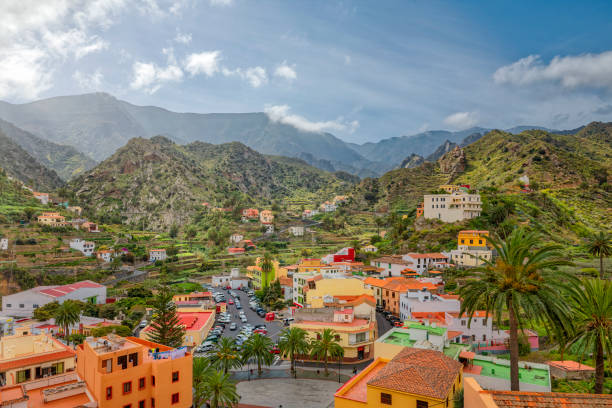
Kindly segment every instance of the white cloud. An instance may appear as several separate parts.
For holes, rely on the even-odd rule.
[[[350,65],[352,61],[352,59],[350,55],[345,55],[344,57],[344,61],[345,65]]]
[[[73,78],[77,83],[81,89],[86,90],[100,90],[103,78],[101,71],[98,68],[95,72],[89,75],[83,73],[77,70],[73,75]]]
[[[33,48],[25,48],[17,47],[0,49],[0,94],[0,98],[34,99],[41,93],[49,89],[52,84],[51,78],[53,73],[46,65],[47,56],[44,50]]]
[[[233,4],[233,0],[209,0],[210,4],[213,6],[228,6]]]
[[[288,65],[285,60],[284,62],[275,68],[274,74],[275,76],[283,78],[289,81],[293,81],[297,78],[297,74],[295,70],[295,65]]]
[[[136,62],[133,66],[133,79],[129,86],[133,89],[139,90],[141,89],[151,94],[157,92],[164,83],[173,82],[180,82],[183,78],[183,72],[177,65],[169,65],[164,68],[159,67],[153,63]]]
[[[299,130],[318,133],[328,131],[344,131],[352,133],[359,127],[359,122],[355,120],[356,121],[347,122],[341,117],[331,121],[325,121],[313,122],[301,116],[289,113],[290,107],[287,105],[270,105],[265,107],[264,111],[271,121],[285,124],[293,126]]]
[[[209,77],[212,76],[220,70],[219,64],[221,59],[221,51],[210,51],[208,52],[195,53],[188,55],[184,63],[184,67],[192,76],[200,74],[204,74]]]
[[[252,67],[242,70],[241,68],[231,69],[224,67],[221,69],[221,73],[225,76],[236,76],[242,79],[247,81],[252,87],[257,88],[267,83],[268,79],[266,70],[263,67],[258,66]]]
[[[478,122],[477,114],[474,112],[458,112],[448,116],[444,119],[444,123],[449,126],[453,128],[459,130],[463,130],[475,126]]]
[[[423,123],[423,125],[422,125],[418,128],[417,133],[422,133],[430,129],[430,124],[428,123]]]
[[[175,42],[182,44],[189,44],[192,40],[192,34],[188,33],[181,33],[181,32],[177,30],[177,33],[174,39]]]
[[[493,76],[495,82],[500,84],[527,85],[542,82],[559,82],[563,87],[571,89],[582,87],[612,89],[612,51],[607,51],[599,54],[585,54],[576,56],[554,57],[549,64],[545,64],[538,55],[530,55],[511,64],[497,69]]]

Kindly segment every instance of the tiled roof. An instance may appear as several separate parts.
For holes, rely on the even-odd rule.
[[[561,361],[549,361],[548,364],[553,367],[559,368],[568,371],[593,371],[596,369],[590,366],[585,365],[575,361],[569,360],[565,360]]]
[[[445,258],[443,259],[449,258],[441,253],[426,253],[422,254],[418,253],[409,253],[407,255],[414,259],[421,258],[429,258],[438,259]]]
[[[441,400],[446,398],[462,368],[462,364],[446,356],[442,353],[433,350],[410,348],[406,347],[389,362],[374,378],[369,381],[367,385],[424,396]]]
[[[76,290],[86,288],[100,288],[104,286],[89,280],[83,281],[65,285],[46,288],[38,291],[41,293],[53,297],[61,297]]]
[[[382,256],[384,257],[377,258],[372,260],[372,262],[388,263],[392,264],[396,264],[408,266],[409,265],[413,265],[413,263],[402,259],[401,256]]]
[[[282,276],[278,279],[281,286],[293,286],[293,279],[288,277]]]
[[[483,393],[489,393],[498,407],[503,408],[510,407],[517,408],[600,408],[612,406],[612,394],[603,394],[599,395],[595,394],[561,393],[532,392],[510,391],[480,391]]]
[[[0,372],[6,371],[10,369],[29,366],[43,363],[48,362],[60,360],[72,357],[74,357],[76,353],[69,349],[65,349],[59,351],[41,354],[32,355],[27,357],[17,358],[7,361],[0,362]]]

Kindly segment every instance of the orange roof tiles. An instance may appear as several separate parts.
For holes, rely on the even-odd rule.
[[[498,407],[503,408],[509,407],[516,408],[548,408],[552,407],[559,408],[600,408],[612,406],[612,394],[599,394],[557,393],[513,391],[481,391],[481,393],[489,393]]]
[[[442,259],[442,258],[446,259],[449,258],[441,253],[426,253],[422,254],[418,253],[409,253],[407,255],[414,259],[421,258],[425,258]]]
[[[372,363],[373,367],[364,375],[361,377],[356,376],[354,380],[350,380],[342,387],[338,390],[336,396],[356,401],[367,402],[367,383],[376,376],[387,365],[386,361],[377,360]],[[339,394],[344,387],[350,387],[345,393]]]
[[[285,286],[293,286],[293,279],[289,277],[283,276],[282,276],[278,278],[280,285]]]
[[[447,331],[447,337],[448,339],[452,339],[455,338],[463,333],[462,331]]]
[[[67,358],[74,357],[76,353],[69,349],[68,349],[42,354],[33,355],[26,357],[20,358],[16,358],[12,360],[0,362],[0,373],[10,369],[34,365],[47,362],[60,360]]]
[[[569,360],[564,360],[562,361],[548,361],[548,364],[551,366],[562,369],[568,371],[593,371],[596,369],[592,367],[578,362]]]
[[[459,357],[462,358],[470,359],[474,359],[475,355],[476,355],[475,352],[472,352],[464,350],[460,352]]]
[[[441,400],[446,398],[462,368],[462,364],[446,356],[442,353],[433,350],[410,348],[406,347],[389,362],[374,378],[369,381],[367,385],[424,396]]]

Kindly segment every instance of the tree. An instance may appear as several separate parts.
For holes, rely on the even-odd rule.
[[[269,338],[260,334],[254,334],[244,343],[242,352],[243,362],[247,362],[249,359],[254,358],[257,364],[258,371],[258,375],[261,376],[263,370],[262,365],[269,366],[273,361],[273,355],[271,351],[273,344],[272,340]]]
[[[483,260],[484,264],[474,270],[475,278],[468,281],[459,291],[463,301],[460,313],[467,312],[470,320],[476,311],[482,307],[500,326],[502,313],[507,310],[510,326],[510,336],[509,340],[511,389],[515,391],[519,390],[518,362],[519,356],[519,330],[523,330],[526,319],[543,323],[548,330],[568,326],[569,310],[565,302],[560,301],[563,292],[567,287],[560,278],[562,274],[558,272],[552,274],[551,269],[557,266],[572,264],[562,257],[561,251],[562,247],[557,245],[541,245],[536,234],[527,232],[521,227],[511,233],[505,241],[491,237],[487,239],[499,255],[493,260]]]
[[[298,355],[308,354],[310,346],[307,339],[307,332],[299,327],[294,327],[283,330],[278,342],[278,347],[283,356],[290,359],[291,363],[291,372],[295,372],[295,360]]]
[[[325,375],[328,375],[328,358],[340,358],[344,356],[344,350],[340,344],[336,340],[336,332],[332,329],[326,328],[318,339],[313,340],[310,345],[312,357],[324,361]]]
[[[194,390],[193,403],[193,407],[202,407],[208,399],[207,390],[205,387],[205,383],[216,370],[211,365],[209,360],[204,358],[193,358],[193,386]]]
[[[604,279],[604,264],[603,259],[612,255],[612,234],[607,232],[601,231],[598,234],[594,233],[589,236],[587,243],[587,252],[593,256],[599,256],[600,260],[600,279]]]
[[[34,309],[33,314],[34,319],[41,321],[47,320],[53,318],[60,304],[56,301],[47,304]]]
[[[266,288],[271,281],[274,273],[274,267],[273,260],[269,252],[265,252],[260,266],[262,275],[262,288]]]
[[[66,300],[61,304],[59,305],[55,312],[54,316],[56,324],[63,328],[64,336],[66,339],[69,335],[69,326],[78,323],[80,320],[80,309],[79,305],[75,302],[71,300]]]
[[[574,336],[569,341],[585,353],[594,353],[596,369],[595,376],[595,394],[603,393],[605,355],[610,356],[612,352],[612,281],[591,278],[582,280],[580,285],[573,286],[570,293],[570,297],[573,310],[572,317],[576,328]]]
[[[121,337],[125,337],[133,335],[132,330],[130,327],[123,325],[113,325],[111,326],[106,326],[93,329],[91,333],[93,337],[101,337],[105,336],[110,333],[113,333]]]
[[[227,337],[222,337],[209,358],[213,366],[227,374],[230,369],[242,367],[242,362],[238,354],[235,349],[235,340]]]
[[[169,232],[169,236],[172,238],[176,238],[178,234],[178,226],[175,224],[174,224],[170,227]]]
[[[217,371],[211,371],[204,381],[199,384],[199,387],[201,387],[205,402],[207,399],[211,408],[219,408],[223,407],[230,408],[235,406],[238,402],[240,398],[237,393],[235,383],[229,378],[229,374],[225,374]]]
[[[163,286],[159,292],[155,297],[153,301],[153,317],[150,326],[151,329],[148,334],[149,340],[155,342],[174,348],[182,346],[185,331],[183,326],[180,325],[180,321],[176,310],[176,306],[172,301],[172,293],[167,286]]]

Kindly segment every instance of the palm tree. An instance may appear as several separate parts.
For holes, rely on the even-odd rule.
[[[71,300],[67,300],[60,304],[54,314],[55,323],[64,329],[64,337],[67,339],[69,335],[69,326],[78,323],[80,320],[80,307],[75,301]]]
[[[291,359],[291,373],[295,372],[295,362],[296,356],[306,354],[309,352],[310,346],[307,339],[307,332],[300,328],[294,327],[283,330],[279,338],[278,346],[283,357]]]
[[[593,256],[599,256],[600,260],[600,279],[604,279],[604,265],[603,261],[604,257],[608,257],[612,255],[612,234],[605,232],[601,231],[597,234],[593,233],[588,239],[587,244],[587,252]]]
[[[576,329],[575,334],[570,341],[585,353],[590,352],[594,353],[596,366],[594,393],[599,394],[603,393],[605,355],[612,356],[612,281],[596,279],[583,279],[580,286],[576,285],[572,288],[570,296],[573,308],[573,318]]]
[[[318,339],[312,341],[310,346],[311,348],[311,357],[324,361],[325,371],[325,375],[328,376],[328,358],[341,358],[344,354],[344,350],[340,344],[335,340],[336,336],[336,332],[332,329],[326,328]]]
[[[204,358],[193,358],[193,384],[194,390],[193,405],[196,407],[200,407],[205,404],[209,397],[206,390],[205,385],[212,374],[216,372],[216,369],[211,365],[209,360]]]
[[[210,357],[211,364],[218,369],[222,369],[226,375],[230,369],[242,367],[242,363],[238,354],[235,349],[235,340],[227,337],[222,337]]]
[[[262,365],[269,366],[273,361],[273,355],[271,352],[273,345],[273,341],[269,338],[260,334],[255,334],[244,343],[243,351],[242,352],[243,362],[245,362],[252,358],[256,360],[258,371],[258,375],[261,376],[263,370]]]
[[[572,264],[564,259],[560,251],[562,247],[557,245],[541,245],[537,235],[518,227],[503,241],[498,238],[488,238],[489,242],[499,255],[493,260],[481,260],[485,263],[474,270],[476,278],[469,281],[458,291],[463,300],[460,314],[467,312],[470,321],[476,310],[484,308],[487,314],[494,317],[497,325],[501,324],[502,312],[507,310],[510,326],[509,337],[511,390],[515,391],[519,390],[519,379],[518,366],[519,350],[518,341],[519,331],[524,329],[525,320],[531,320],[543,323],[547,329],[567,326],[569,319],[569,308],[565,302],[560,301],[563,291],[567,287],[560,278],[562,274],[558,272],[552,273],[550,268]]]
[[[271,280],[271,276],[274,271],[274,267],[273,260],[269,252],[265,252],[260,266],[262,275],[262,289],[267,287]]]
[[[199,393],[206,402],[207,400],[211,408],[219,408],[223,407],[228,408],[234,407],[238,402],[240,398],[237,393],[235,383],[230,379],[229,374],[227,374],[213,370],[198,386],[200,388]],[[196,387],[196,394],[198,393],[198,389]]]

